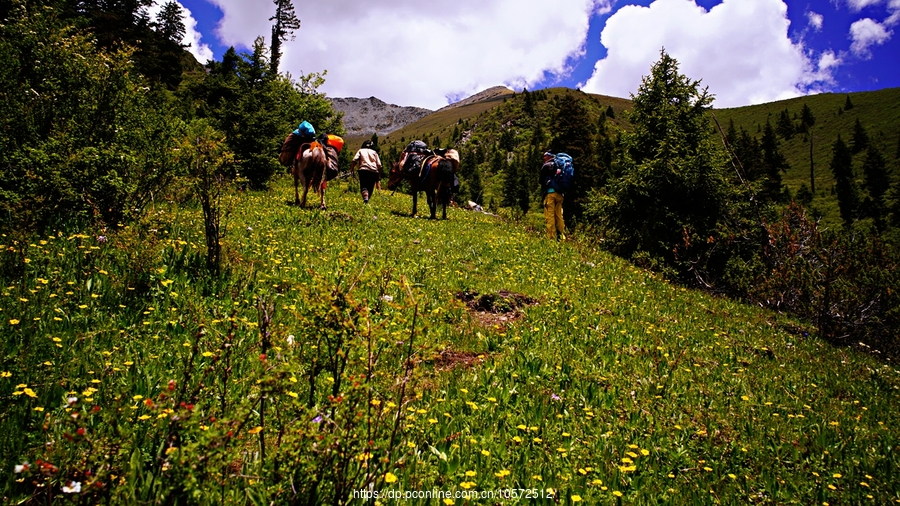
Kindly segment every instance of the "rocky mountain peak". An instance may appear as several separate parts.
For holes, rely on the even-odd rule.
[[[336,111],[344,112],[344,125],[347,136],[369,136],[373,133],[383,136],[416,121],[434,111],[424,108],[389,104],[375,97],[363,98],[354,98],[334,98],[330,99]]]

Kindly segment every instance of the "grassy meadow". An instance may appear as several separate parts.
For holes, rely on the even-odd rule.
[[[223,504],[360,503],[353,490],[441,490],[461,493],[429,504],[900,504],[900,371],[895,363],[815,340],[806,324],[774,313],[672,285],[598,249],[588,236],[559,244],[490,215],[451,209],[447,221],[410,218],[410,196],[377,191],[367,207],[347,181],[329,185],[327,211],[294,208],[291,183],[282,175],[268,192],[234,193],[224,200],[223,274],[206,274],[202,212],[180,198],[159,199],[144,221],[116,230],[84,230],[0,237],[0,327],[4,336],[0,361],[0,495],[3,503]],[[507,489],[507,498],[462,498],[463,493]]]

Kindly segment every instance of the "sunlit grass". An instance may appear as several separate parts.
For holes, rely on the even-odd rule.
[[[566,503],[884,504],[900,500],[896,457],[900,377],[897,366],[808,338],[803,324],[773,313],[677,287],[595,249],[589,242],[558,244],[487,215],[452,209],[447,221],[410,218],[410,197],[378,191],[367,207],[340,182],[329,187],[327,212],[289,206],[292,190],[285,178],[269,193],[239,194],[223,240],[226,271],[216,280],[203,274],[205,246],[199,210],[160,203],[146,221],[120,230],[87,230],[0,241],[8,277],[0,279],[0,327],[6,336],[0,368],[0,458],[4,496],[13,499],[85,496],[127,503],[152,494],[193,498],[200,502],[267,502],[291,496],[291,472],[312,474],[323,457],[312,443],[331,416],[363,414],[373,428],[329,433],[321,444],[347,450],[356,478],[344,486],[430,490],[542,489]],[[536,299],[519,319],[483,326],[455,296],[465,290],[488,294],[506,290]],[[434,356],[447,349],[479,358],[447,368],[436,367]],[[346,372],[311,374],[311,364],[346,356]],[[334,484],[324,479],[318,500],[334,495]],[[316,378],[314,406],[309,409],[309,377]],[[383,357],[377,368],[366,368],[372,356]],[[202,472],[193,464],[200,459],[211,470]],[[340,334],[338,353],[327,352]]]

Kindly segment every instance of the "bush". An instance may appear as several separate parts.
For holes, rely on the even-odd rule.
[[[0,105],[0,164],[6,176],[0,181],[0,208],[8,216],[10,228],[46,226],[67,218],[96,218],[113,225],[141,214],[154,195],[170,181],[176,170],[173,154],[173,138],[181,123],[162,107],[133,68],[129,49],[108,53],[98,52],[91,38],[77,33],[57,18],[53,10],[36,7],[31,11],[19,5],[0,30],[0,91],[5,98]]]
[[[838,344],[847,344],[860,340],[868,341],[867,345],[895,355],[900,350],[897,330],[900,326],[900,296],[895,288],[900,285],[900,256],[897,248],[868,235],[849,235],[823,230],[807,216],[801,205],[794,203],[787,208],[779,221],[765,226],[767,241],[754,260],[743,265],[743,276],[734,276],[739,269],[732,269],[731,285],[752,302],[797,315],[817,325],[820,336]]]

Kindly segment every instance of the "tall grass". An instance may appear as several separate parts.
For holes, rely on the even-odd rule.
[[[223,273],[207,276],[201,210],[160,201],[146,221],[116,230],[65,231],[23,240],[2,237],[0,324],[5,335],[0,362],[0,451],[2,495],[8,502],[217,503],[352,502],[353,490],[540,490],[541,502],[660,504],[883,504],[900,501],[897,459],[900,375],[895,364],[811,339],[802,321],[671,285],[597,249],[588,239],[560,244],[487,215],[453,209],[447,221],[410,218],[410,197],[378,192],[367,207],[341,183],[330,185],[328,212],[292,207],[289,181],[281,179],[270,193],[236,193],[223,241]],[[477,314],[459,298],[460,293],[498,294],[504,290],[536,301],[506,316]]]

